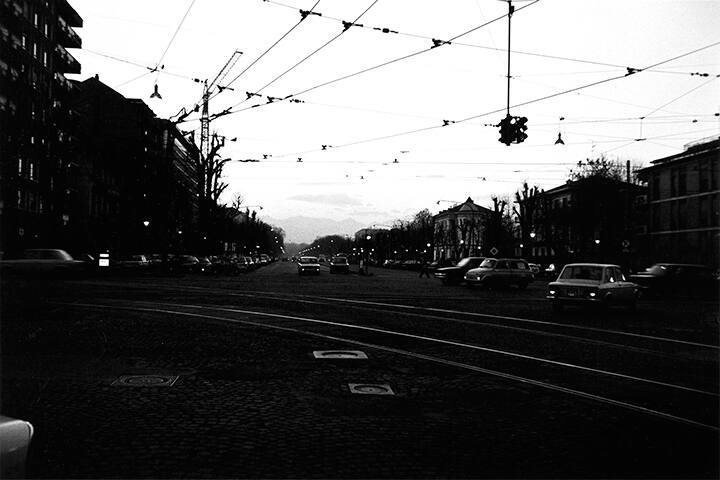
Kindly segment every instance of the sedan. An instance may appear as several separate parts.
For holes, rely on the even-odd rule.
[[[595,305],[605,308],[615,305],[622,305],[634,310],[637,302],[639,287],[634,283],[627,281],[619,266],[610,264],[577,263],[565,265],[557,280],[548,284],[546,299],[551,301],[554,311],[561,311],[564,305]]]
[[[714,276],[711,269],[703,265],[668,263],[658,263],[637,274],[630,276],[631,280],[644,288],[643,293],[652,296],[669,296],[710,297],[718,294],[718,281]]]
[[[462,259],[454,266],[449,267],[437,268],[434,273],[434,277],[440,279],[444,285],[451,285],[458,284],[463,281],[465,274],[471,269],[479,267],[485,259],[484,257],[467,257]]]
[[[330,273],[349,273],[349,264],[347,258],[345,257],[336,256],[331,259],[330,266]]]
[[[302,256],[298,261],[297,266],[299,276],[307,273],[319,275],[320,271],[320,265],[317,257]]]
[[[0,263],[3,273],[12,273],[31,276],[76,274],[82,271],[85,267],[85,262],[76,260],[64,250],[58,249],[27,249],[18,258],[5,260]]]

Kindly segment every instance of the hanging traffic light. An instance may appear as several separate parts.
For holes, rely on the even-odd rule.
[[[500,132],[500,138],[497,140],[508,146],[513,142],[513,127],[512,123],[513,119],[509,114],[499,122]]]
[[[526,124],[528,120],[527,117],[515,117],[515,122],[514,126],[515,130],[515,134],[514,137],[515,143],[521,143],[529,136],[524,132],[528,129]]]
[[[508,146],[512,143],[522,143],[527,138],[527,134],[524,132],[528,129],[526,124],[528,120],[526,117],[517,117],[508,115],[505,118],[501,120],[498,126],[500,127],[500,136],[499,141]]]

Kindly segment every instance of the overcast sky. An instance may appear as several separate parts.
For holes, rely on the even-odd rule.
[[[407,216],[425,207],[434,212],[451,205],[436,200],[462,201],[469,196],[487,206],[492,194],[509,195],[525,180],[545,188],[564,183],[570,166],[580,160],[603,153],[639,164],[682,151],[685,143],[720,133],[720,89],[720,46],[714,46],[647,71],[510,110],[513,115],[529,117],[526,143],[508,147],[498,142],[497,122],[504,116],[504,111],[460,123],[401,136],[342,147],[346,144],[444,124],[442,120],[460,120],[506,107],[507,19],[502,19],[445,45],[396,63],[296,96],[305,103],[282,102],[227,115],[212,122],[211,130],[239,140],[224,147],[222,157],[263,160],[258,163],[231,162],[225,169],[228,196],[240,192],[248,205],[263,205],[262,214],[280,219],[297,215],[343,219],[349,217],[369,225]],[[317,0],[284,0],[284,6],[260,0],[172,0],[139,1],[70,0],[84,20],[83,49],[71,51],[82,64],[81,80],[98,73],[101,80],[127,97],[143,99],[162,118],[199,102],[202,86],[188,78],[213,78],[236,48],[244,53],[227,78],[226,84],[300,20],[300,9],[310,9]],[[626,73],[625,67],[642,68],[720,41],[720,2],[683,0],[541,0],[537,3],[517,2],[512,21],[512,63],[511,104],[518,104]],[[507,3],[495,0],[321,0],[314,9],[323,16],[310,16],[266,55],[210,103],[212,114],[237,104],[343,30],[340,20],[351,21],[372,5],[358,23],[326,47],[261,92],[266,95],[284,97],[347,74],[430,47],[432,38],[445,40],[507,13]],[[141,67],[99,55],[103,54],[150,67],[156,66],[191,3],[192,7],[162,61],[165,73],[151,73]],[[180,124],[182,130],[199,130],[199,121]],[[156,82],[163,99],[149,99]],[[385,27],[401,33],[386,33],[366,27]],[[560,130],[566,146],[553,145]],[[254,98],[237,109],[267,101]],[[564,57],[593,63],[547,58]]]

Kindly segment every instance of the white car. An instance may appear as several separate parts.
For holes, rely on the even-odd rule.
[[[317,257],[303,256],[298,261],[297,266],[299,275],[307,274],[308,273],[316,275],[320,273],[320,265]]]
[[[582,305],[597,305],[603,307],[622,305],[634,310],[639,294],[639,287],[635,283],[627,281],[620,267],[612,264],[574,263],[565,266],[556,280],[548,284],[546,298],[551,301],[555,311],[561,311],[563,306],[571,304]]]

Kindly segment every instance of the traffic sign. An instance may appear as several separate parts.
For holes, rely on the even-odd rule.
[[[499,252],[499,250],[497,248],[493,247],[490,249],[490,253],[494,256],[498,254]]]

